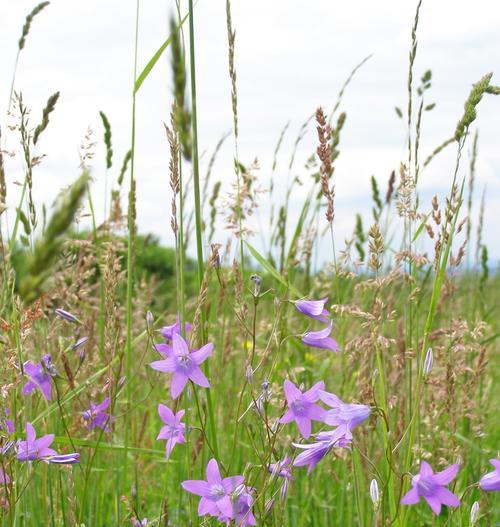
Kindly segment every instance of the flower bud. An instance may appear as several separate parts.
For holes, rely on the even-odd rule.
[[[479,505],[478,501],[475,501],[472,506],[471,508],[470,515],[470,523],[471,527],[473,527],[476,525],[479,518]]]
[[[378,484],[376,479],[372,479],[371,483],[370,484],[370,496],[374,506],[375,510],[377,510],[380,502],[380,497]]]
[[[429,347],[426,354],[423,367],[423,372],[424,376],[428,376],[432,369],[433,365],[433,351],[431,347]]]

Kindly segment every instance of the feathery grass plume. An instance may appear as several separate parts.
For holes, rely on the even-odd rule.
[[[384,242],[380,227],[377,222],[369,229],[368,234],[369,238],[368,242],[369,246],[369,256],[368,265],[376,274],[380,270],[382,263],[381,256],[384,250]]]
[[[331,128],[327,123],[323,110],[320,106],[316,111],[317,133],[318,133],[319,145],[317,148],[317,154],[321,162],[320,173],[321,191],[327,202],[326,218],[328,223],[332,224],[334,217],[334,186],[330,186],[330,181],[333,171],[330,140],[331,136]]]
[[[364,234],[362,219],[361,214],[357,213],[356,216],[356,221],[354,233],[355,241],[355,247],[358,252],[361,261],[365,261],[365,251],[363,246],[366,241],[365,232]]]
[[[458,143],[466,133],[471,123],[475,120],[477,115],[476,111],[476,107],[490,86],[489,84],[492,77],[492,72],[483,76],[478,82],[474,84],[472,89],[464,105],[464,113],[457,125],[454,136],[454,138]]]
[[[434,157],[446,148],[446,147],[455,142],[455,138],[454,136],[446,140],[437,147],[434,150],[425,160],[423,165],[424,167],[428,165],[433,159]]]
[[[177,240],[178,231],[177,210],[177,203],[176,205],[177,196],[180,192],[179,158],[179,145],[175,131],[175,125],[174,118],[175,106],[174,104],[171,114],[171,128],[164,124],[169,145],[170,151],[169,172],[170,170],[170,186],[173,193],[171,205],[171,228]]]
[[[415,180],[417,183],[420,170],[419,159],[419,149],[421,133],[421,128],[423,112],[432,110],[434,108],[435,104],[424,105],[424,98],[425,92],[431,87],[432,71],[427,69],[421,79],[421,84],[417,89],[417,93],[420,97],[420,102],[417,115],[417,119],[415,136],[414,157],[414,162]]]
[[[186,98],[186,71],[184,57],[180,35],[180,31],[173,15],[170,19],[171,49],[171,64],[173,75],[175,109],[174,113],[175,127],[179,136],[182,154],[187,161],[191,160],[192,156],[191,119],[191,115],[187,107]]]
[[[88,173],[84,172],[63,195],[56,206],[56,209],[46,228],[42,238],[38,240],[29,259],[26,276],[18,278],[19,292],[25,304],[29,304],[40,296],[47,280],[51,275],[62,245],[64,235],[68,232],[83,197],[87,188]]]
[[[385,199],[385,203],[388,205],[390,202],[394,191],[394,187],[396,178],[396,174],[394,169],[390,175]]]
[[[375,205],[372,209],[373,216],[375,221],[378,222],[383,208],[383,205],[380,197],[380,193],[376,179],[372,174],[371,178],[372,198]]]
[[[44,2],[42,2],[33,8],[33,9],[28,15],[25,20],[25,24],[23,25],[22,32],[21,36],[18,42],[18,46],[19,50],[23,49],[25,45],[27,36],[28,36],[34,17],[42,11],[46,7],[50,4],[49,0]]]
[[[226,139],[230,136],[230,132],[226,133],[219,139],[211,156],[208,164],[203,186],[202,193],[202,201],[203,205],[206,201],[208,196],[208,189],[214,165],[217,157]]]
[[[118,180],[118,185],[121,186],[123,182],[128,166],[132,156],[132,151],[130,150],[129,149],[124,157],[121,168]]]
[[[111,126],[107,117],[102,110],[99,113],[103,124],[104,130],[104,141],[106,148],[106,168],[109,169],[112,167],[112,158],[113,154],[112,143]]]
[[[46,128],[49,123],[49,118],[50,114],[54,111],[56,104],[59,98],[60,92],[57,92],[50,96],[45,107],[43,111],[41,123],[36,127],[33,136],[33,142],[36,146],[40,135]]]
[[[237,103],[236,72],[234,62],[235,40],[235,32],[232,27],[231,10],[231,5],[230,0],[226,0],[226,20],[227,26],[228,46],[229,56],[228,54],[229,66],[229,73],[231,81],[231,98],[233,117],[233,122],[235,138],[238,139],[238,122]]]
[[[218,198],[221,186],[221,182],[217,181],[213,187],[212,195],[209,200],[210,208],[210,221],[209,240],[212,240],[214,234],[215,228],[215,222],[217,209],[216,208],[216,202]]]
[[[500,86],[493,86],[491,85],[487,87],[486,92],[486,93],[496,95],[500,95]]]

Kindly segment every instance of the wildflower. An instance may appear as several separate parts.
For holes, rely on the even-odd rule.
[[[92,430],[97,427],[107,432],[110,432],[109,424],[114,421],[115,418],[108,413],[104,411],[109,407],[110,401],[109,397],[106,397],[102,403],[96,405],[91,402],[89,410],[82,412],[82,415],[85,421],[87,421],[87,428]]]
[[[231,516],[219,515],[218,520],[229,526],[233,520],[235,526],[242,527],[256,525],[256,521],[252,511],[253,502],[254,500],[251,493],[253,489],[242,484],[241,483],[230,496],[233,510]]]
[[[64,310],[65,309],[57,308],[59,309],[55,309],[55,313],[60,317],[71,323],[81,324],[81,322],[76,316],[69,312]]]
[[[333,352],[338,352],[339,350],[338,344],[333,338],[329,337],[333,327],[333,321],[330,321],[329,325],[325,328],[321,330],[317,331],[313,331],[307,332],[302,336],[302,342],[307,345],[318,348],[323,349],[327,349]]]
[[[213,344],[209,343],[198,350],[190,352],[184,339],[178,333],[173,333],[172,350],[171,354],[163,360],[153,362],[149,365],[154,369],[161,372],[172,372],[173,376],[171,386],[171,395],[174,400],[180,395],[189,380],[200,386],[208,388],[210,387],[209,383],[199,366],[202,363],[211,355],[213,348]]]
[[[291,443],[297,448],[305,450],[297,456],[292,466],[308,466],[308,475],[319,461],[321,461],[334,447],[343,448],[350,448],[350,444],[352,439],[352,434],[341,427],[333,430],[322,432],[316,435],[317,442],[310,444],[303,444]]]
[[[345,427],[347,431],[352,431],[355,427],[367,419],[370,414],[370,409],[367,405],[359,404],[351,404],[343,402],[337,395],[321,390],[319,392],[319,398],[326,404],[333,409],[325,412],[324,422],[329,425],[341,427]]]
[[[173,325],[163,327],[159,330],[163,337],[167,340],[172,341],[174,333],[175,334],[181,335],[181,325],[178,317],[176,321]],[[187,322],[185,324],[185,332],[188,333],[191,329],[191,324]]]
[[[424,376],[428,376],[432,369],[433,365],[433,352],[432,348],[428,348],[426,355],[424,360],[423,371]]]
[[[277,462],[269,465],[269,471],[272,476],[278,476],[282,478],[292,480],[293,478],[291,472],[290,465],[291,459],[288,455],[282,460]]]
[[[434,473],[430,465],[426,462],[422,461],[420,473],[414,476],[411,482],[413,488],[404,495],[400,503],[407,505],[417,504],[422,496],[436,515],[440,514],[442,504],[455,507],[459,506],[460,502],[458,498],[448,489],[444,486],[449,484],[455,477],[459,469],[458,464],[454,464],[440,472]]]
[[[372,479],[371,483],[370,484],[370,496],[375,509],[377,510],[380,502],[380,497],[378,483],[376,479]]]
[[[160,417],[165,424],[161,429],[157,437],[157,440],[166,440],[166,459],[168,459],[176,443],[185,443],[185,439],[184,435],[185,429],[185,424],[180,422],[186,411],[181,410],[175,414],[166,406],[162,404],[158,404],[158,413]]]
[[[86,345],[89,340],[89,337],[83,337],[81,338],[79,338],[70,348],[73,352],[81,347]]]
[[[322,322],[327,322],[326,316],[327,318],[330,314],[324,307],[328,300],[328,298],[324,298],[319,300],[299,300],[294,302],[296,309],[300,312],[310,317]]]
[[[470,523],[471,527],[475,526],[479,518],[479,505],[478,501],[475,501],[472,506],[471,508],[470,515]]]
[[[2,485],[4,486],[9,484],[10,482],[10,478],[3,468],[0,467],[0,485]]]
[[[147,328],[150,329],[153,327],[154,321],[154,317],[151,311],[148,310],[146,314],[146,320]]]
[[[234,517],[233,506],[230,495],[238,486],[242,485],[244,481],[244,477],[240,475],[229,477],[222,479],[217,462],[213,457],[208,463],[206,469],[206,474],[207,480],[186,480],[180,484],[187,491],[201,497],[198,508],[198,513],[200,517],[207,514],[213,516],[230,518]]]
[[[19,440],[16,447],[17,453],[17,459],[20,461],[32,461],[38,459],[43,459],[48,457],[58,455],[53,449],[49,448],[55,438],[54,434],[48,434],[36,440],[36,432],[32,424],[28,422],[26,425],[26,441]]]
[[[49,401],[51,400],[51,388],[52,384],[51,377],[56,374],[51,363],[51,358],[48,354],[44,356],[39,364],[34,364],[28,360],[23,366],[25,373],[29,376],[30,380],[23,386],[22,395],[26,395],[32,393],[36,388],[40,389],[45,399]]]
[[[288,423],[295,420],[300,432],[304,438],[308,438],[311,433],[311,420],[322,421],[324,417],[325,410],[315,403],[319,398],[319,391],[325,387],[323,381],[317,383],[307,391],[303,393],[289,380],[285,380],[284,385],[284,390],[288,405],[288,409],[279,422],[282,423]]]
[[[489,459],[490,463],[494,468],[495,470],[486,474],[480,479],[479,484],[480,488],[486,491],[500,491],[500,459]]]
[[[73,464],[78,463],[80,458],[80,454],[76,453],[69,453],[71,454],[60,455],[56,455],[52,456],[47,459],[48,462],[54,464]]]
[[[140,520],[136,518],[132,518],[132,526],[135,527],[146,527],[148,524],[148,519],[146,518]]]
[[[5,418],[3,418],[0,422],[0,430],[4,430],[10,435],[11,435],[15,432],[14,426],[14,422],[9,418],[10,414],[10,410],[9,409],[5,409]]]

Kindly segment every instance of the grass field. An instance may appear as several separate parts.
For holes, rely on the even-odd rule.
[[[500,526],[500,431],[499,408],[500,276],[488,260],[488,249],[482,241],[483,217],[471,217],[479,147],[475,121],[482,99],[500,94],[491,74],[475,80],[456,127],[428,159],[419,150],[422,122],[432,107],[423,102],[433,75],[414,73],[420,1],[409,37],[408,102],[401,115],[407,126],[406,147],[400,167],[362,191],[373,198],[369,225],[357,213],[356,228],[348,240],[336,239],[335,169],[345,121],[341,99],[357,69],[348,78],[331,113],[312,107],[309,132],[316,136],[317,148],[283,197],[273,193],[275,181],[259,181],[254,166],[238,156],[237,43],[227,0],[228,76],[233,114],[234,179],[230,188],[200,174],[197,133],[194,18],[196,13],[191,0],[187,16],[171,19],[170,36],[142,70],[135,64],[130,150],[123,161],[113,158],[112,123],[101,113],[109,174],[108,218],[99,223],[92,202],[92,182],[100,176],[89,169],[94,147],[90,140],[81,149],[81,171],[47,211],[32,192],[41,156],[37,147],[57,109],[58,92],[51,97],[36,125],[13,74],[10,111],[17,123],[1,133],[17,139],[25,170],[20,202],[12,202],[4,160],[7,152],[0,150],[1,283],[0,288],[0,525],[5,526],[271,526]],[[155,239],[136,233],[136,192],[142,176],[134,170],[136,104],[142,85],[161,57],[170,56],[173,84],[171,122],[165,124],[171,195],[165,199],[165,221],[175,236],[175,248],[161,248]],[[456,163],[448,167],[449,192],[424,202],[419,192],[419,176],[444,149],[456,151]],[[265,222],[265,250],[250,233],[250,221],[261,200],[260,188],[265,188],[274,206]],[[20,57],[38,16],[51,16],[44,1],[27,18],[18,47]],[[229,236],[225,246],[214,243],[221,217]],[[291,210],[290,195],[302,195],[301,210]],[[89,215],[88,229],[74,226]]]

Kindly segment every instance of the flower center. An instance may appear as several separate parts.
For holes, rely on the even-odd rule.
[[[190,370],[192,366],[192,361],[191,357],[188,356],[190,355],[183,355],[178,358],[178,368],[184,372],[184,373],[188,373]]]
[[[224,488],[221,484],[215,484],[210,487],[210,494],[213,499],[217,500],[225,496],[226,492]]]
[[[427,478],[420,478],[417,483],[417,485],[418,493],[423,496],[428,496],[432,494],[435,488],[435,484],[430,480]]]
[[[297,415],[301,416],[306,414],[309,403],[306,401],[302,400],[302,398],[299,398],[291,403],[291,408],[294,414]]]

